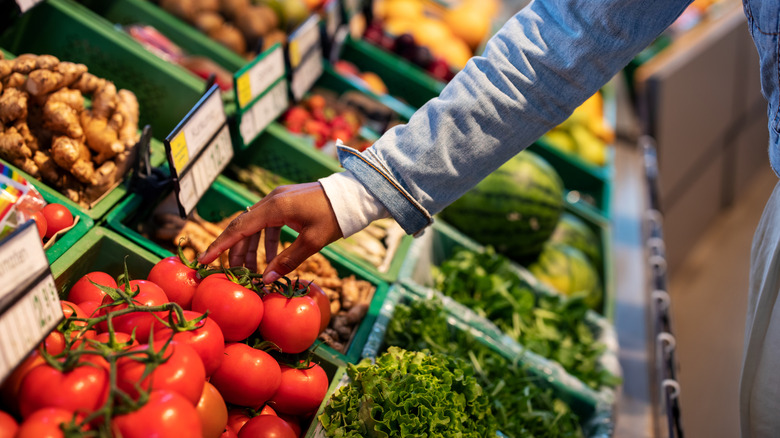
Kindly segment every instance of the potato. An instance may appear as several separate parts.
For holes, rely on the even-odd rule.
[[[243,55],[247,49],[245,40],[241,32],[235,27],[225,22],[221,27],[215,29],[209,33],[209,36],[235,52]]]

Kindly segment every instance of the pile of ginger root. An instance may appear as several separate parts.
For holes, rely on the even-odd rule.
[[[0,51],[0,156],[25,172],[55,188],[75,202],[88,206],[119,181],[129,167],[132,151],[139,138],[138,127],[138,102],[135,95],[127,90],[118,90],[112,82],[89,73],[85,65],[71,62],[63,62],[51,55],[24,54],[12,59],[4,59]],[[91,108],[85,107],[85,97],[91,97]]]

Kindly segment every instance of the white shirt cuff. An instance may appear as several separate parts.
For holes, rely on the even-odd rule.
[[[348,169],[343,172],[336,173],[324,178],[318,179],[331,203],[344,238],[348,237],[363,229],[372,222],[378,219],[389,217],[389,212],[354,176]]]

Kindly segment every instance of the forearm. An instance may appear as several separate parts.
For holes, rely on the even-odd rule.
[[[575,108],[594,93],[671,24],[691,1],[685,0],[648,1],[628,0],[554,0],[533,2],[507,22],[488,44],[483,56],[476,57],[447,85],[438,98],[433,99],[414,114],[409,123],[390,130],[366,152],[339,151],[342,162],[392,214],[407,232],[415,232],[427,225],[431,215],[438,212],[507,160],[568,117]]]

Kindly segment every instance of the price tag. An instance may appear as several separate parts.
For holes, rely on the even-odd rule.
[[[289,105],[286,80],[281,79],[246,111],[241,114],[239,129],[244,145],[248,145],[274,120],[282,114]]]
[[[222,101],[217,85],[213,85],[208,91],[165,140],[166,150],[169,164],[172,170],[175,190],[181,215],[185,217],[189,214],[207,189],[221,172],[233,156],[233,151]]]
[[[312,16],[290,35],[290,41],[288,45],[288,53],[292,74],[290,86],[294,100],[300,100],[322,74],[323,68],[322,50],[317,16]]]
[[[324,10],[325,10],[325,30],[329,42],[334,40],[337,29],[342,23],[342,9],[340,0],[331,0],[326,3]]]
[[[236,93],[240,109],[246,108],[252,101],[263,93],[277,81],[285,75],[284,55],[281,44],[276,44],[267,51],[262,53],[251,63],[237,72],[235,80]]]
[[[0,376],[1,380],[55,327],[63,317],[57,290],[49,268],[48,261],[40,241],[37,228],[33,221],[29,221],[25,225],[8,236],[0,245],[0,334]]]
[[[21,12],[23,13],[25,12],[37,4],[42,2],[44,0],[16,0],[16,2],[19,7]]]

